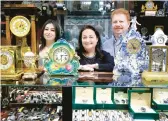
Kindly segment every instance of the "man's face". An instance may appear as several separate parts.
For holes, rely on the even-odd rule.
[[[114,14],[112,18],[112,30],[113,32],[115,37],[119,37],[119,35],[125,34],[128,30],[130,23],[127,19],[125,15],[123,14]]]

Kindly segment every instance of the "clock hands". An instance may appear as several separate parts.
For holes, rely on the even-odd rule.
[[[136,49],[136,48],[132,42],[131,44],[134,50]]]

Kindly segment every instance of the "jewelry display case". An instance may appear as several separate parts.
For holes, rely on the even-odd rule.
[[[85,86],[75,86],[77,87],[73,87],[72,91],[73,95],[72,101],[73,105],[72,103],[74,109],[94,109],[95,107],[95,98],[94,94],[95,95],[94,91],[94,87],[90,86],[91,87]]]
[[[168,94],[167,96],[168,92],[168,89],[166,88],[153,88],[153,96],[152,103],[154,104],[154,108],[157,110],[167,110],[168,108]]]
[[[116,107],[116,108],[121,109],[127,109],[128,107],[128,92],[129,88],[119,89],[121,88],[113,88],[113,100]]]
[[[80,85],[76,86],[72,86],[72,105],[73,112],[72,113],[72,120],[74,121],[78,121],[81,119],[90,121],[93,120],[98,120],[102,121],[106,121],[105,118],[106,118],[110,121],[119,121],[120,117],[121,119],[125,118],[126,120],[123,121],[132,121],[135,119],[142,119],[159,120],[159,115],[163,114],[167,116],[166,111],[167,113],[168,107],[167,109],[167,104],[164,104],[165,107],[163,109],[163,105],[156,102],[159,97],[158,98],[157,93],[163,92],[161,93],[165,95],[167,94],[167,88],[162,89],[154,87],[155,88],[137,87],[111,87],[103,85],[85,86]],[[167,103],[167,98],[168,97],[164,96],[164,103]],[[160,116],[160,120],[161,118],[163,116]],[[153,91],[151,90],[155,90],[155,92]],[[107,115],[104,114],[106,113]],[[156,98],[157,95],[157,99]]]
[[[150,36],[154,32],[156,27],[161,26],[167,36],[168,32],[167,22],[168,18],[166,12],[162,14],[161,2],[154,4],[158,6],[157,16],[143,16],[139,15],[141,10],[136,10],[137,8],[141,9],[141,4],[135,4],[142,1],[96,1],[90,0],[92,1],[59,1],[60,3],[56,1],[35,1],[40,3],[34,5],[42,10],[40,11],[36,8],[35,10],[37,15],[26,16],[32,24],[30,33],[27,37],[28,43],[25,45],[31,45],[32,51],[37,54],[39,50],[38,48],[40,40],[40,33],[42,25],[46,19],[57,19],[59,24],[63,28],[60,33],[67,42],[72,44],[76,50],[78,47],[78,38],[80,30],[83,26],[88,24],[94,26],[99,31],[102,43],[112,38],[111,21],[110,12],[117,8],[126,8],[130,12],[132,20],[133,15],[135,20],[131,26],[138,30],[142,28],[141,32],[143,36],[140,40],[136,38],[132,38],[128,39],[122,47],[126,56],[120,60],[124,61],[129,60],[129,65],[125,64],[126,67],[134,68],[132,70],[136,72],[134,76],[131,76],[131,72],[127,71],[121,69],[121,75],[118,75],[112,72],[78,72],[77,75],[75,69],[75,76],[70,75],[64,76],[58,75],[63,72],[60,68],[58,69],[59,73],[54,72],[55,68],[52,71],[52,63],[48,60],[48,70],[53,73],[50,74],[58,76],[49,76],[45,73],[37,73],[37,79],[32,82],[18,78],[19,81],[12,81],[15,83],[7,82],[3,83],[1,78],[1,113],[2,121],[8,121],[6,120],[15,121],[15,120],[22,121],[38,120],[75,121],[132,121],[135,119],[151,119],[159,121],[168,121],[168,85],[152,85],[153,87],[143,84],[141,78],[141,72],[142,68],[146,68],[149,58],[145,49],[145,41],[149,42]],[[66,50],[65,46],[59,46],[54,47],[50,54],[50,56],[55,53],[53,60],[58,60],[55,58],[61,58],[62,61],[56,61],[60,65],[65,64],[73,58],[68,55],[75,53],[70,50]],[[11,39],[9,22],[11,21],[10,12],[7,11],[6,19],[7,43],[13,44],[13,41],[19,44],[18,37]],[[71,66],[66,65],[64,71],[69,70]],[[143,53],[143,58],[135,55]],[[141,25],[136,27],[137,20]],[[157,58],[160,59],[160,54],[156,54]],[[22,43],[27,41],[24,38]],[[11,64],[21,64],[16,62]],[[167,6],[164,10],[168,11]],[[162,38],[157,40],[161,42]],[[33,3],[33,1],[29,1],[29,3]],[[21,13],[20,9],[16,9]],[[43,77],[43,81],[39,80]],[[118,77],[118,81],[114,79]],[[156,83],[155,79],[152,83]],[[77,67],[79,65],[73,64]],[[139,37],[140,33],[136,36]],[[64,52],[67,55],[63,55]],[[17,14],[12,16],[17,16]]]
[[[128,91],[129,103],[129,111],[132,115],[134,119],[155,119],[155,120],[159,119],[159,115],[157,111],[155,111],[152,107],[152,91],[150,90],[130,90]],[[140,105],[137,105],[138,104]]]
[[[113,88],[111,88],[100,86],[98,86],[94,88],[95,90],[95,105],[96,109],[109,109],[114,108],[114,103],[112,99],[113,95],[112,91],[113,93]]]
[[[23,121],[36,120],[43,120],[41,121],[48,120],[55,120],[60,121],[65,120],[68,115],[69,117],[69,112],[71,115],[71,108],[68,107],[72,104],[72,99],[66,96],[71,95],[71,89],[62,87],[63,86],[57,86],[37,85],[15,85],[13,84],[9,85],[5,84],[7,85],[1,85],[1,119],[4,121],[10,120],[13,121],[17,120],[18,121],[25,120]]]

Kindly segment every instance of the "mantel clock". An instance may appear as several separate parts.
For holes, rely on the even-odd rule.
[[[0,57],[1,63],[0,61],[1,76],[2,80],[6,80],[10,79],[13,80],[18,80],[20,77],[22,73],[22,65],[21,56],[20,47],[18,46],[0,46]]]
[[[155,16],[156,14],[157,9],[158,9],[157,5],[154,5],[154,2],[150,0],[149,0],[144,4],[146,5],[142,5],[141,10],[142,14],[143,13],[145,12],[145,16]]]
[[[5,14],[6,24],[6,41],[7,45],[11,45],[12,41],[11,36],[11,32],[12,34],[14,39],[12,40],[16,40],[16,45],[22,45],[20,44],[24,41],[21,40],[25,40],[26,42],[27,37],[31,36],[30,37],[29,41],[31,41],[31,46],[32,52],[36,54],[36,46],[38,43],[38,41],[36,41],[36,21],[35,17],[36,13],[40,10],[33,4],[4,4],[4,6],[2,8]],[[30,46],[29,48],[26,49],[30,50]]]
[[[157,29],[153,36],[151,37],[152,39],[152,44],[154,44],[149,47],[149,66],[148,71],[144,71],[142,74],[142,79],[144,84],[147,85],[157,85],[168,86],[168,46],[165,45],[167,40],[168,40],[166,35],[165,35],[161,29]]]
[[[22,59],[24,55],[24,53],[25,53],[29,51],[31,51],[29,46],[27,44],[27,40],[26,35],[29,33],[31,25],[29,21],[26,17],[22,16],[16,16],[12,18],[10,22],[10,29],[12,33],[17,37],[15,38],[22,40],[21,44],[22,46],[21,50],[22,54]]]
[[[76,75],[78,74],[79,60],[78,56],[76,56],[76,55],[74,47],[70,44],[64,39],[59,39],[58,41],[54,43],[51,49],[49,50],[48,57],[45,58],[45,62],[44,62],[45,67],[47,70],[50,76],[51,75]]]

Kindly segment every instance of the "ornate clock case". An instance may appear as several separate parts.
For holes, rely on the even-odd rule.
[[[5,13],[6,25],[6,40],[7,45],[12,45],[12,41],[16,41],[16,45],[21,45],[20,43],[24,42],[22,41],[30,40],[31,46],[31,48],[32,52],[36,54],[37,53],[37,49],[38,41],[36,41],[36,28],[35,15],[37,14],[38,8],[33,4],[4,4],[4,6],[2,8]],[[31,39],[27,39],[29,38],[29,35]],[[10,36],[13,35],[15,36]],[[30,32],[30,36],[29,34]]]
[[[166,46],[166,42],[168,39],[168,38],[163,32],[161,29],[157,29],[156,31],[151,38],[152,40],[152,44],[149,48],[149,66],[148,71],[144,71],[142,74],[142,79],[144,84],[147,85],[166,85],[164,86],[168,85],[168,46]]]
[[[76,55],[74,47],[70,44],[64,39],[59,39],[58,41],[53,44],[52,48],[49,51],[47,59],[46,57],[45,60],[44,65],[47,70],[48,74],[51,75],[76,75],[78,74],[79,60]]]
[[[1,58],[0,56],[1,61],[0,66],[1,72],[1,76],[2,80],[18,80],[20,77],[22,73],[22,65],[21,54],[21,50],[20,52],[21,48],[18,46],[0,46],[0,52]]]

